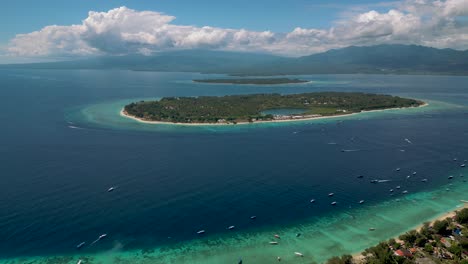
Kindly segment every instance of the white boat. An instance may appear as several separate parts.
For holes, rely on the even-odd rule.
[[[236,227],[234,226],[230,226],[226,229],[231,230],[232,230]]]
[[[420,181],[424,182],[427,182],[427,179],[423,179]]]
[[[371,227],[370,229],[369,227],[369,231],[375,231],[375,228]]]
[[[276,234],[273,236],[278,239],[280,239],[280,236]]]
[[[205,232],[205,230],[200,230],[196,233],[199,234],[204,234]]]
[[[81,249],[86,243],[87,242],[83,242],[79,243],[76,247],[77,249]]]
[[[278,242],[274,241],[269,242],[270,245],[278,245]]]
[[[82,262],[82,260],[78,260],[77,264],[81,264]]]
[[[329,193],[328,196],[330,196],[330,197],[334,195],[334,193]]]
[[[299,252],[298,252],[293,253],[297,256],[303,257],[303,254]]]
[[[449,179],[453,179],[453,176],[451,175],[447,178]]]
[[[103,234],[99,236],[98,240],[99,240],[103,239],[107,237],[107,234]]]
[[[463,167],[467,166],[464,164],[459,165],[462,167]]]
[[[257,218],[257,216],[251,216],[250,219],[252,219],[252,220]]]
[[[401,193],[406,194],[409,192],[406,190]]]
[[[362,204],[366,201],[362,200],[358,203]]]
[[[338,203],[335,201],[330,204],[332,205],[336,205]]]
[[[391,189],[388,191],[392,192],[395,190]]]
[[[115,187],[110,187],[107,191],[107,192],[111,192],[115,190]]]
[[[398,168],[397,167],[396,171],[400,171],[402,169]]]
[[[311,199],[310,202],[311,203],[315,203],[315,199]]]
[[[402,187],[400,186],[396,186],[396,189],[400,189]]]
[[[414,175],[415,175],[418,173],[416,172],[411,173]]]

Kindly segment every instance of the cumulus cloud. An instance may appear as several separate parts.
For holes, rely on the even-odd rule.
[[[332,28],[324,29],[304,28],[298,27],[288,33],[277,33],[269,31],[252,31],[245,29],[234,29],[205,26],[201,27],[174,24],[174,16],[152,11],[138,11],[122,7],[103,12],[90,12],[81,24],[66,26],[52,25],[31,33],[18,35],[11,40],[7,48],[9,54],[19,56],[59,56],[132,54],[137,53],[148,55],[160,51],[179,49],[206,49],[267,52],[285,55],[303,55],[353,45],[395,44],[416,44],[444,48],[468,49],[468,24],[465,19],[468,14],[468,0],[406,0],[396,3],[392,2],[392,9],[385,12],[378,12],[374,10],[360,11],[347,16],[335,22]]]

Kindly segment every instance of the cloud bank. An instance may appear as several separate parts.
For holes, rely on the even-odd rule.
[[[205,26],[201,27],[173,24],[175,17],[154,11],[138,11],[124,7],[117,8],[104,12],[89,12],[88,16],[81,24],[68,26],[51,25],[34,32],[16,35],[6,48],[9,55],[23,57],[82,56],[99,55],[142,54],[148,55],[155,52],[182,49],[204,49],[265,52],[293,56],[305,55],[353,45],[398,44],[414,44],[442,48],[468,49],[468,0],[408,0],[397,2],[386,12],[369,11],[349,13],[340,20],[335,22],[333,27],[326,29],[303,28],[299,27],[288,33],[279,33],[268,31],[252,31],[245,29],[234,29]]]

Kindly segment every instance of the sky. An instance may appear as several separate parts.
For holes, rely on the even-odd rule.
[[[353,45],[400,44],[414,44],[441,48],[468,49],[468,0],[407,0],[385,1],[353,0],[233,0],[229,1],[209,0],[86,0],[75,1],[54,0],[17,0],[1,2],[0,15],[0,63],[55,60],[94,56],[137,54],[150,55],[161,51],[184,49],[204,49],[272,53],[287,56],[301,56]]]

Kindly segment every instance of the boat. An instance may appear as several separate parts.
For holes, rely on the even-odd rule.
[[[366,201],[362,200],[358,203],[362,204]]]
[[[333,205],[333,206],[337,204],[337,202],[335,201],[330,204]]]
[[[376,229],[372,227],[368,229],[370,230],[368,231],[375,231]]]
[[[400,171],[402,169],[398,168],[397,167],[396,171]]]
[[[278,256],[277,259],[279,261],[281,261],[281,257]]]
[[[451,175],[447,178],[449,179],[453,179],[453,176]]]
[[[311,199],[310,202],[311,203],[315,203],[315,199]]]
[[[257,216],[251,216],[251,217],[249,218],[253,220],[257,218]]]
[[[328,196],[330,196],[330,197],[334,195],[334,193],[329,193]]]
[[[226,229],[231,230],[232,230],[236,227],[234,226],[230,226]]]
[[[117,188],[115,187],[110,187],[107,191],[107,192],[111,192],[115,190]]]
[[[420,180],[423,182],[427,182],[429,180],[425,179]]]
[[[82,260],[78,260],[77,264],[81,264],[82,262]]]
[[[378,180],[374,179],[369,182],[373,183],[378,183]]]
[[[87,242],[83,242],[79,243],[76,247],[77,249],[81,249],[86,243]]]
[[[396,189],[400,189],[402,187],[400,186],[396,186]]]
[[[205,230],[200,230],[196,233],[200,235],[205,233]]]
[[[460,167],[465,167],[466,165],[465,164],[461,164]]]
[[[298,252],[293,253],[297,256],[303,257],[303,254],[299,252]]]
[[[414,175],[415,175],[418,173],[416,172],[411,173]]]
[[[278,239],[281,239],[279,235],[277,234],[275,234],[274,237]]]
[[[406,190],[401,193],[406,194],[409,192]]]
[[[278,242],[276,241],[272,241],[268,243],[271,245],[278,245]]]
[[[453,161],[457,161],[457,158],[454,158]]]
[[[98,240],[99,240],[103,239],[107,237],[107,234],[103,234],[99,236]]]
[[[408,175],[407,178],[408,179],[412,176]]]

